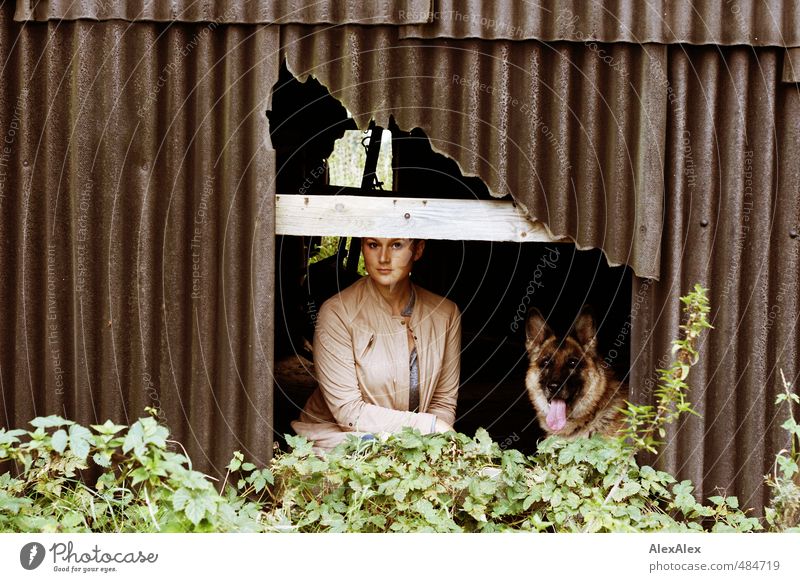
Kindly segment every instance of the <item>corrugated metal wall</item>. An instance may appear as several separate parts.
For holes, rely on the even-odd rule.
[[[81,22],[13,23],[13,2],[0,5],[0,155],[0,270],[0,303],[4,311],[0,323],[0,425],[21,426],[36,415],[56,413],[81,422],[134,421],[148,405],[160,408],[165,422],[201,470],[222,469],[236,448],[264,462],[271,452],[274,224],[274,161],[265,113],[278,70],[278,32],[276,27],[138,24]]]
[[[480,176],[495,196],[511,195],[557,236],[568,235],[582,247],[601,247],[612,264],[629,264],[639,276],[658,277],[663,197],[663,159],[666,101],[666,46],[605,45],[597,52],[575,43],[544,44],[534,41],[399,41],[396,27],[310,27],[292,25],[281,28],[281,44],[291,71],[302,80],[312,74],[349,108],[360,127],[365,128],[371,117],[385,127],[391,114],[402,129],[423,128],[435,149],[456,160],[464,174]]]
[[[402,25],[401,38],[471,38],[516,40],[621,42],[670,44],[675,43],[800,47],[800,3],[796,0],[734,0],[721,1],[671,0],[586,1],[582,0],[492,0],[372,0],[357,2],[351,0],[321,1],[297,0],[135,0],[27,0],[17,3],[16,20],[83,19],[106,20],[110,19],[195,22],[218,21],[241,23]]]
[[[703,418],[687,417],[680,427],[671,429],[658,463],[681,478],[691,478],[704,496],[713,495],[716,486],[738,496],[743,506],[759,508],[768,501],[762,477],[773,470],[774,454],[790,442],[781,427],[787,410],[774,407],[775,395],[783,391],[780,370],[797,385],[800,368],[800,284],[800,94],[796,85],[781,83],[782,51],[773,49],[671,47],[669,78],[674,97],[669,110],[665,229],[660,282],[637,280],[634,287],[632,354],[632,383],[636,400],[648,401],[652,393],[655,368],[668,362],[670,339],[678,335],[680,312],[677,298],[698,281],[711,289],[712,329],[705,337],[699,366],[690,374],[691,400]]]
[[[434,0],[434,10],[428,24],[412,25],[403,28],[402,37],[433,38],[536,39],[549,42],[558,40],[577,41],[648,43],[672,44],[677,43],[792,47],[800,45],[800,2],[796,0],[599,0],[539,0],[535,2],[514,0],[497,0],[489,3],[479,0]]]
[[[391,113],[402,128],[423,127],[437,149],[456,159],[466,173],[479,175],[498,196],[509,192],[558,233],[604,249],[611,261],[631,264],[640,276],[632,291],[632,382],[637,400],[649,399],[656,366],[660,366],[681,321],[677,297],[697,280],[711,287],[714,329],[706,336],[700,367],[691,375],[692,400],[703,416],[672,430],[660,466],[694,480],[705,497],[721,486],[758,511],[766,500],[762,481],[775,451],[786,443],[773,402],[782,369],[795,384],[800,374],[798,332],[800,252],[800,105],[795,72],[784,48],[704,47],[459,39],[463,37],[584,40],[586,32],[599,40],[798,46],[797,0],[745,1],[725,5],[657,2],[544,4],[542,15],[515,12],[511,4],[436,3],[452,15],[421,27],[281,27],[281,46],[295,75],[317,75],[363,124],[372,115],[384,124]],[[0,420],[16,425],[39,413],[58,412],[83,421],[135,418],[146,405],[160,404],[171,428],[196,460],[221,463],[232,448],[245,448],[263,460],[271,442],[273,163],[263,110],[277,71],[277,28],[226,26],[206,34],[213,26],[106,23],[12,24],[10,2],[0,7],[0,140],[0,205],[3,317],[0,321]],[[344,22],[376,13],[322,2],[308,22]],[[377,13],[392,23],[419,22],[425,2],[383,4]],[[60,13],[95,18],[165,17],[153,2],[130,7],[136,14]],[[194,13],[187,6],[174,12],[195,20],[215,20],[224,6],[202,3]],[[56,3],[20,3],[21,17],[54,18]],[[249,4],[234,19],[272,19]],[[452,19],[453,10],[480,16],[460,22]],[[512,20],[519,29],[503,32],[499,23]]]
[[[101,20],[120,19],[131,21],[177,21],[186,22],[217,21],[248,24],[267,23],[339,24],[344,23],[381,24],[397,24],[425,22],[432,7],[432,0],[338,0],[334,1],[280,0],[152,0],[39,0],[33,1],[17,1],[16,20],[87,19]]]

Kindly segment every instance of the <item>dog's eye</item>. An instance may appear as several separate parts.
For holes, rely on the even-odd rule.
[[[575,368],[578,364],[579,363],[578,359],[574,358],[570,358],[567,362],[568,367],[573,368]]]
[[[544,358],[540,360],[539,365],[543,368],[549,366],[551,361],[550,358]]]

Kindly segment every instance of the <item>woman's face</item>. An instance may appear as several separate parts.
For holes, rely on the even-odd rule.
[[[412,245],[412,240],[405,238],[374,238],[370,237],[362,239],[362,252],[364,256],[366,269],[369,275],[377,284],[388,286],[393,286],[407,278],[412,270],[413,263],[421,257],[424,247],[424,240],[418,240],[416,245]]]

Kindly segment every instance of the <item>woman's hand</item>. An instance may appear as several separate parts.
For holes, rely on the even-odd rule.
[[[435,432],[441,433],[450,431],[454,430],[452,426],[438,418],[437,419],[435,425]]]

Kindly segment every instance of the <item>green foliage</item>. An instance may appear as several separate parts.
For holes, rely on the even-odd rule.
[[[668,368],[658,370],[659,383],[654,393],[656,401],[656,406],[644,405],[638,406],[628,402],[627,409],[623,411],[627,418],[627,425],[623,436],[632,444],[634,451],[645,450],[655,453],[666,433],[665,427],[675,421],[684,413],[697,414],[686,399],[689,388],[686,382],[691,367],[697,363],[699,356],[697,344],[703,330],[712,327],[708,322],[707,317],[710,310],[707,294],[708,290],[699,285],[695,285],[694,289],[681,299],[687,319],[686,323],[680,326],[683,337],[673,341],[672,349],[675,359]]]
[[[481,428],[473,439],[458,433],[423,435],[410,428],[384,439],[361,442],[353,438],[322,458],[313,454],[310,444],[300,437],[290,437],[293,452],[277,456],[272,467],[279,485],[274,503],[266,518],[269,530],[313,532],[488,532],[521,531],[589,532],[612,531],[750,531],[762,528],[757,519],[746,517],[734,497],[713,499],[709,507],[696,502],[689,481],[678,483],[669,474],[635,464],[627,445],[618,440],[598,437],[568,441],[554,436],[542,442],[536,455],[527,457],[514,449],[502,450]]]
[[[687,323],[682,327],[685,337],[675,342],[676,363],[662,371],[655,407],[629,405],[628,428],[622,437],[566,440],[554,436],[541,442],[536,455],[526,456],[514,449],[503,450],[480,428],[474,438],[458,433],[423,435],[412,428],[374,440],[349,439],[330,453],[318,456],[305,438],[286,436],[292,451],[277,454],[269,467],[259,468],[236,451],[219,489],[211,478],[193,470],[187,457],[172,450],[167,429],[148,416],[128,427],[108,422],[87,428],[57,416],[33,419],[34,430],[0,430],[0,531],[87,532],[219,531],[370,532],[481,532],[536,531],[566,532],[731,531],[797,531],[800,514],[800,430],[790,407],[800,401],[787,382],[776,404],[787,406],[790,447],[777,456],[774,474],[767,480],[773,492],[773,507],[767,509],[765,523],[746,515],[736,497],[719,495],[702,504],[696,500],[692,483],[636,462],[636,451],[655,449],[666,425],[691,409],[685,398],[688,369],[697,361],[696,341],[707,324],[708,307],[704,289],[697,287],[686,299]],[[99,476],[92,484],[81,472]]]
[[[32,420],[33,431],[0,429],[0,471],[7,470],[0,475],[0,531],[84,532],[223,531],[258,531],[258,503],[248,500],[249,493],[262,491],[273,478],[268,469],[258,470],[252,465],[237,467],[245,484],[241,492],[229,490],[228,496],[219,495],[209,477],[192,469],[186,456],[168,450],[168,431],[151,417],[141,418],[129,427],[108,422],[86,428],[56,415]],[[89,468],[100,472],[99,476],[91,487],[81,473]]]
[[[334,236],[324,236],[320,238],[320,244],[314,246],[311,257],[307,263],[310,265],[337,254],[340,242],[340,237]],[[359,262],[357,268],[358,273],[363,276],[367,275],[363,254],[359,254]],[[353,239],[349,237],[347,239],[346,248],[349,249]]]
[[[347,130],[343,136],[334,143],[334,149],[327,161],[330,184],[334,185],[360,188],[366,161],[366,153],[365,144],[369,143],[370,131]],[[382,190],[393,190],[392,145],[391,131],[384,130],[381,139],[381,147],[377,161],[376,172],[377,179],[382,183]]]
[[[791,531],[796,533],[800,532],[800,428],[794,416],[792,404],[800,404],[800,397],[792,391],[792,387],[781,370],[781,377],[785,391],[777,396],[775,404],[779,406],[783,404],[787,411],[788,417],[782,426],[787,432],[789,436],[789,448],[781,450],[776,457],[773,474],[765,476],[772,491],[772,507],[766,510],[766,519],[773,528],[779,531]]]

